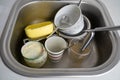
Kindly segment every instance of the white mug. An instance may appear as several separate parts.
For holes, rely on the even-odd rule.
[[[64,50],[67,46],[67,42],[61,37],[57,36],[52,36],[48,38],[45,42],[45,47],[48,52],[49,57],[53,62],[57,62],[60,61],[60,60],[62,57]]]
[[[84,27],[84,22],[82,13],[80,7],[76,5],[69,5],[65,6],[59,10],[55,16],[54,22],[57,28],[61,30],[60,31],[68,35],[74,35],[82,31]],[[65,24],[67,22],[68,25],[67,26],[63,25],[61,21],[63,20],[64,22],[64,19],[62,19],[65,15],[67,17],[67,21],[66,19]]]

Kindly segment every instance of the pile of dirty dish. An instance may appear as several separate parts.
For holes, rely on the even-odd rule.
[[[85,56],[89,55],[91,50],[92,44],[88,45],[88,47],[83,51],[81,51],[81,49],[84,43],[88,40],[91,35],[91,33],[85,32],[82,31],[85,29],[90,29],[91,27],[90,23],[87,17],[83,15],[79,6],[75,5],[67,5],[63,7],[56,13],[53,23],[52,21],[48,21],[34,24],[29,25],[25,27],[25,33],[27,37],[27,39],[24,39],[24,44],[21,48],[21,53],[24,58],[24,60],[27,66],[34,67],[42,67],[46,62],[48,58],[49,58],[51,62],[56,63],[60,62],[62,59],[63,55],[66,50],[68,50],[68,54],[69,54],[72,60],[80,60],[80,59],[85,57]]]

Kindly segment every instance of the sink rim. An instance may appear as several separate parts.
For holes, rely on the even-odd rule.
[[[56,72],[51,74],[51,72],[46,72],[51,69],[35,69],[34,73],[33,71],[34,76],[27,74],[25,75],[28,76],[35,77],[36,74],[36,76],[46,76],[45,74],[47,73],[52,76],[54,75],[55,76],[61,75],[61,76],[76,75],[74,76],[80,75],[78,76],[83,75],[93,75],[100,74],[109,70],[115,66],[118,62],[120,58],[120,55],[117,53],[115,53],[117,54],[113,56],[115,57],[112,56],[114,52],[118,52],[120,51],[116,46],[116,50],[115,47],[112,52],[112,54],[111,56],[106,62],[99,66],[92,68],[82,68],[78,70],[78,67],[76,70],[76,68],[72,70],[70,70],[71,68],[66,70],[66,67],[64,71],[62,67],[62,72],[58,72],[60,73]],[[14,24],[16,20],[15,17],[10,17],[14,15],[14,16],[18,16],[17,15],[19,12],[18,10],[17,14],[14,13],[17,11],[11,11],[15,9],[16,10],[14,6],[14,9],[11,10],[10,14],[5,27],[3,31],[3,33],[1,37],[0,44],[3,46],[0,46],[1,50],[2,49],[1,53],[4,52],[5,52],[5,54],[1,54],[1,57],[4,63],[5,64],[11,69],[13,70],[11,71],[16,71],[14,70],[12,69],[16,67],[15,66],[17,67],[18,65],[21,69],[23,68],[27,70],[28,70],[28,72],[32,69],[22,65],[15,60],[12,55],[9,54],[9,59],[8,56],[7,58],[8,54],[6,54],[11,52],[9,48],[9,45],[7,45],[11,42],[7,42],[5,41],[10,41],[8,37],[4,34],[9,34],[10,30],[12,33],[12,31],[14,27],[10,28],[11,27],[9,26]],[[111,36],[111,38],[115,38],[112,40],[114,40],[113,42],[114,44],[112,45],[116,45],[120,46],[120,42],[118,40],[120,39],[118,33],[114,31],[115,32],[110,32]],[[37,70],[42,71],[47,71],[44,73],[39,74],[41,75],[37,75],[36,71],[39,71]],[[107,13],[109,12],[106,12],[105,7],[103,9],[104,13],[107,17],[108,18],[109,18],[109,15]],[[108,25],[114,25],[111,18],[110,20],[108,19],[105,20],[108,20],[109,22]],[[14,66],[13,68],[13,66],[9,66],[9,65],[12,61],[16,63],[17,64],[13,64]],[[20,74],[23,75],[21,71],[17,71],[15,72]],[[101,4],[99,5],[105,6],[99,1],[96,1]],[[8,51],[3,50],[7,47],[4,46],[7,46]],[[8,59],[7,61],[11,62],[10,63],[6,62],[5,63],[6,59]],[[17,1],[15,4],[17,3],[18,5],[20,1]],[[57,71],[61,71],[61,69],[57,69]],[[69,73],[65,71],[68,71],[69,69]],[[70,74],[70,71],[74,71],[72,72]],[[12,24],[11,20],[12,21],[14,22]],[[112,61],[111,62],[111,57],[112,57]],[[11,61],[8,60],[11,59]],[[9,21],[10,19],[11,21]],[[90,72],[91,71],[93,72]]]

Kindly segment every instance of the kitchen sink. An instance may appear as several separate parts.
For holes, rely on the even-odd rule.
[[[23,39],[27,38],[26,37],[24,30],[25,27],[30,24],[46,21],[53,21],[55,15],[58,10],[62,7],[69,4],[73,4],[77,5],[79,1],[80,0],[50,0],[17,0],[15,4],[13,6],[10,13],[0,41],[0,47],[1,57],[6,66],[18,74],[20,74],[26,76],[36,77],[51,76],[68,76],[93,75],[101,74],[106,72],[113,68],[118,62],[118,61],[120,57],[120,48],[119,50],[120,45],[118,33],[115,31],[111,31],[95,32],[95,35],[93,39],[93,46],[91,54],[79,63],[78,64],[74,63],[70,64],[73,65],[78,65],[76,66],[71,66],[67,65],[68,61],[65,60],[67,59],[63,59],[60,63],[52,63],[48,60],[44,66],[40,68],[33,68],[26,66],[23,60],[23,58],[21,54],[21,48],[23,44]],[[101,27],[108,26],[114,26],[114,25],[110,16],[105,6],[100,1],[96,0],[82,0],[81,7],[83,15],[87,17],[90,21],[91,25],[91,28]],[[68,55],[63,55],[66,56]]]

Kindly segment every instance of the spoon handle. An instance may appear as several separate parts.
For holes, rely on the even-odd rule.
[[[83,30],[86,32],[90,32],[103,31],[111,31],[116,30],[120,30],[120,26],[113,26],[109,27],[100,27],[93,29],[89,29]]]
[[[59,28],[55,28],[55,29],[47,38],[51,37],[58,29]]]
[[[82,0],[79,0],[78,6],[80,6]]]
[[[84,51],[88,46],[91,42],[92,41],[95,34],[96,33],[92,32],[90,37],[85,41],[85,44],[84,42],[80,50],[80,51]]]

